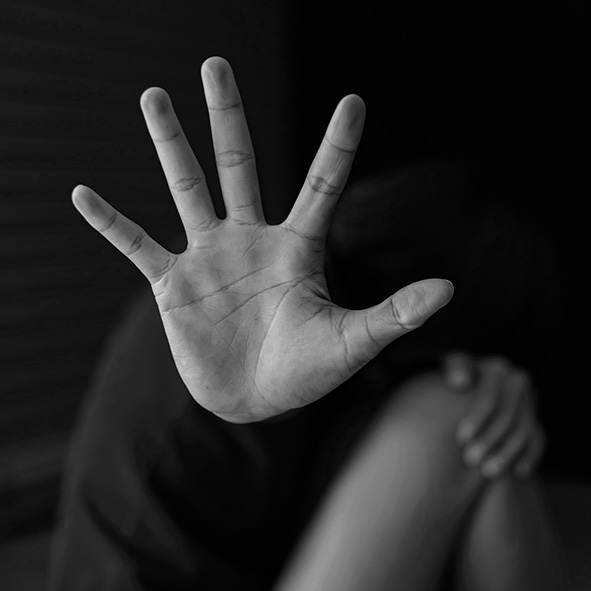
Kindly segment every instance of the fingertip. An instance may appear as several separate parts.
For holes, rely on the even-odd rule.
[[[328,141],[334,146],[340,149],[348,151],[354,151],[360,142],[365,120],[365,105],[362,99],[357,95],[352,94],[345,97],[338,104],[330,123],[326,133]]]
[[[467,389],[471,384],[471,377],[466,371],[461,368],[451,368],[447,370],[446,378],[451,387],[458,391],[463,391]]]
[[[92,189],[84,185],[77,185],[72,192],[72,201],[74,206],[83,217],[94,227],[98,221],[109,215],[110,211],[110,206]]]
[[[442,361],[442,371],[447,383],[456,390],[463,391],[474,384],[475,370],[474,363],[470,357],[465,353],[460,351],[450,351],[443,356]]]
[[[453,294],[453,287],[451,283],[445,280],[435,279],[429,279],[413,283],[397,291],[387,302],[389,315],[394,322],[392,326],[398,330],[402,329],[406,332],[419,328],[434,314],[449,302]]]
[[[147,113],[153,113],[161,115],[169,111],[171,103],[170,97],[166,90],[160,87],[150,87],[143,92],[140,97],[140,106],[142,110]]]
[[[442,296],[444,300],[444,305],[446,305],[452,298],[455,292],[455,288],[452,282],[446,279],[437,279],[440,283],[440,289],[442,293]]]
[[[202,71],[214,72],[219,71],[225,69],[231,68],[230,64],[228,60],[220,56],[211,56],[205,60],[202,64]]]
[[[72,200],[74,200],[80,198],[84,191],[85,191],[89,188],[84,185],[80,184],[74,187],[71,194]]]
[[[86,206],[93,196],[93,191],[88,187],[84,185],[80,184],[75,186],[71,194],[71,199],[75,207],[80,211],[88,208],[84,206]]]
[[[226,109],[239,106],[241,102],[240,94],[235,79],[232,69],[228,61],[217,55],[206,60],[202,65],[201,72],[205,98],[209,109],[214,111]]]
[[[359,95],[355,94],[349,94],[342,98],[339,104],[343,107],[345,107],[353,113],[360,117],[364,117],[366,113],[366,106],[364,101]]]
[[[230,63],[224,58],[220,56],[212,56],[204,61],[201,67],[201,74],[204,81],[207,80],[212,82],[218,86],[225,86],[230,76],[232,76],[232,69]]]
[[[432,315],[450,302],[454,294],[454,287],[450,280],[442,279],[427,279],[414,284],[421,291],[425,308],[428,312],[427,316]]]

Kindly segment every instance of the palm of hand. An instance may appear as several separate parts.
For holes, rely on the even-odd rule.
[[[186,140],[165,91],[150,88],[142,97],[142,108],[187,234],[189,247],[181,254],[170,253],[151,239],[140,227],[128,220],[88,188],[80,186],[74,191],[73,201],[86,220],[132,260],[151,282],[178,371],[195,400],[227,421],[242,422],[262,420],[316,400],[343,382],[395,338],[417,327],[452,297],[450,283],[432,279],[408,286],[378,306],[360,312],[343,309],[331,303],[324,277],[324,242],[332,211],[344,186],[361,133],[364,111],[362,101],[353,95],[340,102],[302,190],[288,218],[278,226],[267,225],[263,217],[250,138],[240,100],[229,65],[221,58],[212,58],[203,65],[204,87],[209,108],[220,181],[228,215],[223,221],[216,217],[201,169]]]
[[[218,227],[205,233],[199,246],[183,253],[170,271],[153,287],[177,365],[191,392],[199,392],[199,403],[217,413],[238,420],[239,416],[271,416],[297,406],[301,406],[317,398],[316,391],[329,391],[353,373],[356,361],[348,356],[346,337],[341,327],[348,313],[330,302],[324,279],[322,255],[309,241],[281,227],[248,226],[221,223]],[[334,358],[330,371],[326,372],[327,358],[319,359],[318,351]],[[299,377],[301,367],[306,371]]]

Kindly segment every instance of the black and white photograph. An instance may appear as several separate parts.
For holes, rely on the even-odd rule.
[[[589,362],[590,107],[591,5],[585,1],[468,3],[353,0],[0,0],[0,591],[591,591],[591,406]]]

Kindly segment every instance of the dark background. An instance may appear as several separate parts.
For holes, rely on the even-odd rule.
[[[568,297],[546,312],[561,331],[548,338],[555,370],[547,389],[556,397],[544,412],[552,436],[548,451],[551,467],[577,479],[591,479],[587,456],[589,411],[587,371],[586,202],[588,195],[589,96],[585,92],[589,69],[589,3],[570,1],[553,6],[530,2],[478,4],[469,8],[422,2],[292,2],[211,0],[171,2],[160,0],[34,0],[25,4],[0,0],[0,457],[0,535],[12,535],[51,520],[72,425],[101,344],[131,298],[145,284],[133,266],[85,224],[70,204],[70,192],[77,183],[86,183],[169,247],[181,228],[139,109],[139,95],[148,86],[166,87],[214,190],[215,178],[207,116],[199,74],[200,63],[211,55],[222,55],[232,63],[243,97],[257,154],[265,208],[270,222],[281,222],[292,204],[337,101],[352,91],[364,97],[368,111],[366,128],[352,176],[435,157],[464,157],[480,167],[489,184],[543,229],[558,254],[557,280]]]

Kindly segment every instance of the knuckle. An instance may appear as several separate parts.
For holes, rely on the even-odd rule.
[[[406,329],[403,319],[403,315],[401,311],[399,306],[391,299],[391,314],[394,322],[403,328]]]
[[[191,176],[182,178],[170,185],[170,190],[177,192],[186,192],[191,190],[203,182],[204,178],[205,177],[198,175]]]
[[[126,254],[128,257],[131,256],[141,249],[146,237],[146,233],[143,229],[139,229],[138,233],[136,235],[131,243],[128,248]]]
[[[254,160],[254,155],[250,152],[246,152],[238,150],[229,150],[222,152],[218,152],[216,155],[216,162],[219,167],[224,168],[230,168],[241,165],[249,161]]]
[[[390,301],[390,310],[392,321],[398,326],[405,331],[411,331],[419,325],[416,321],[417,318],[420,318],[420,314],[417,314],[417,310],[409,302],[405,302],[406,305],[402,305],[391,298]]]
[[[160,138],[154,137],[152,137],[153,142],[158,144],[162,144],[169,143],[173,142],[182,135],[182,131],[180,129],[165,137]]]
[[[195,233],[203,232],[207,232],[215,228],[220,225],[220,220],[214,217],[212,218],[207,218],[195,224],[188,225],[189,230]]]
[[[314,192],[319,193],[326,195],[333,196],[339,195],[341,192],[341,187],[337,185],[330,183],[326,178],[309,174],[307,178],[307,182]]]
[[[444,374],[449,381],[454,385],[465,387],[473,385],[474,379],[474,361],[469,355],[458,352],[452,352],[445,354],[442,358],[442,367]]]
[[[331,138],[328,137],[328,135],[325,135],[323,140],[333,148],[340,152],[342,152],[346,154],[353,154],[357,151],[356,150],[355,148],[350,148],[342,146],[340,146],[334,142]]]
[[[117,220],[119,215],[117,211],[115,209],[112,214],[108,220],[107,221],[104,227],[98,229],[100,233],[104,233],[110,230],[115,224]]]
[[[165,265],[161,268],[156,270],[153,274],[152,280],[155,285],[160,282],[175,265],[179,259],[178,256],[168,252],[168,256]]]

